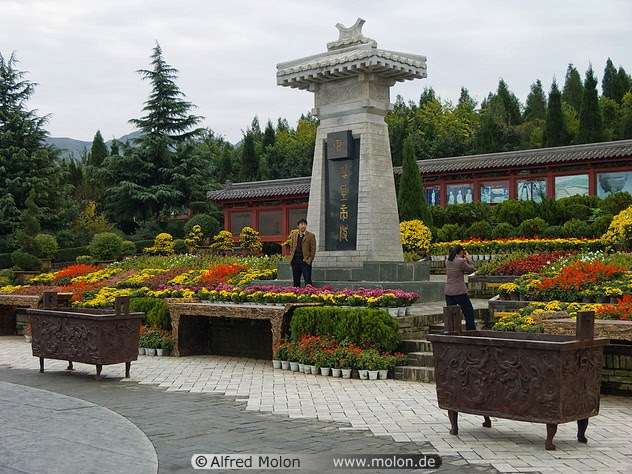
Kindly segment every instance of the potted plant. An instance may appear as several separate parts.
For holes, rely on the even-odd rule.
[[[29,323],[25,326],[24,333],[25,339],[27,343],[31,343],[32,339],[32,328],[30,323]]]
[[[173,338],[173,336],[169,331],[165,330],[162,336],[161,345],[161,346],[163,350],[163,355],[167,356],[170,355],[171,351],[173,348],[175,342]]]

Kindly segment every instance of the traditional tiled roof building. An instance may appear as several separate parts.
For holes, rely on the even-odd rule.
[[[431,159],[417,161],[423,179],[426,198],[429,205],[447,206],[451,204],[480,201],[495,204],[508,199],[533,200],[538,201],[544,196],[558,199],[577,194],[604,197],[618,191],[629,191],[632,195],[632,140],[618,141],[467,156]],[[243,226],[248,225],[260,231],[263,240],[270,242],[283,242],[300,217],[306,217],[310,185],[310,177],[243,183],[228,183],[224,190],[208,192],[207,198],[225,209],[225,226],[237,235]],[[401,168],[397,167],[393,169],[396,176],[401,174]]]

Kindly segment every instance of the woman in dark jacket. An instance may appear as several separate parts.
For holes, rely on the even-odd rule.
[[[445,299],[447,305],[459,305],[464,315],[466,322],[466,330],[476,330],[474,315],[474,309],[467,293],[464,275],[472,273],[476,270],[471,261],[470,257],[461,245],[455,245],[450,251],[445,263],[446,267],[447,280],[445,287]]]

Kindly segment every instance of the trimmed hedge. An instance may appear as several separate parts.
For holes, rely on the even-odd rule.
[[[11,253],[2,253],[4,254],[0,254],[0,268],[10,268],[13,266],[13,262],[11,257]]]
[[[150,297],[143,297],[139,298],[130,298],[130,311],[135,312],[141,312],[146,313],[142,323],[151,326],[156,325],[164,329],[171,329],[170,315],[168,306],[164,300]]]
[[[331,335],[338,341],[348,340],[354,344],[374,346],[383,351],[390,352],[396,349],[401,340],[398,321],[382,310],[363,308],[344,308],[325,306],[321,307],[300,307],[294,311],[290,325],[291,341],[299,342],[303,335]]]
[[[86,246],[81,247],[63,248],[58,249],[55,259],[56,262],[75,262],[77,257],[83,255],[87,255],[89,252]]]

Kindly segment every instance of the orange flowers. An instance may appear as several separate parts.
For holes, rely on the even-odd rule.
[[[211,268],[197,277],[198,282],[203,285],[215,286],[221,283],[227,283],[230,278],[247,269],[249,267],[235,263],[230,265],[217,265]]]

